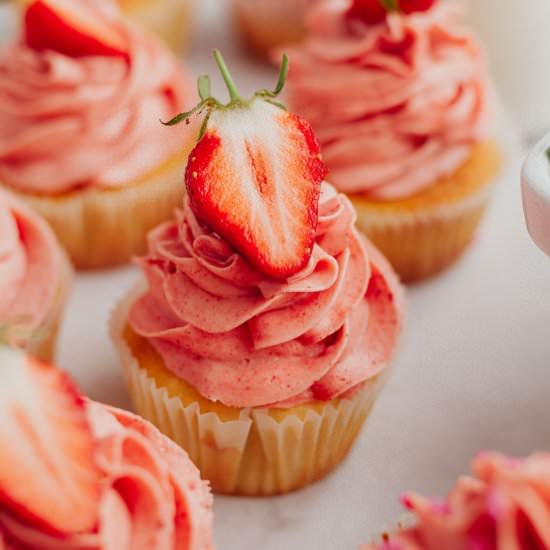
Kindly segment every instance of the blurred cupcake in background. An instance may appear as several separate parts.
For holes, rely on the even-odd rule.
[[[402,0],[396,3],[383,0],[328,0],[312,10],[308,19],[308,38],[302,44],[288,50],[292,61],[287,97],[291,108],[311,121],[321,142],[324,158],[330,170],[329,181],[349,196],[358,212],[358,225],[384,253],[405,281],[419,280],[441,271],[457,259],[472,239],[487,205],[501,162],[499,147],[492,136],[490,95],[485,58],[479,45],[459,24],[459,10],[454,4],[433,0]]]
[[[4,549],[127,550],[213,550],[212,525],[212,494],[185,452],[159,433],[157,429],[133,414],[84,399],[65,372],[25,356],[22,352],[0,346],[0,380],[2,391],[0,397],[2,458],[0,465],[0,547]]]
[[[74,0],[37,0],[26,3],[22,16],[20,38],[5,49],[0,60],[0,182],[32,206],[48,220],[78,268],[98,268],[121,263],[144,250],[146,231],[170,216],[176,204],[180,204],[183,192],[182,178],[188,151],[195,133],[184,127],[165,129],[159,119],[168,119],[195,100],[191,83],[178,61],[157,38],[146,31],[126,23],[112,0]]]
[[[189,43],[192,30],[192,17],[191,0],[118,0],[123,12],[133,20],[159,35],[174,52],[180,53],[185,50]]]
[[[174,219],[150,232],[148,253],[137,261],[146,278],[121,301],[112,318],[111,331],[136,409],[186,449],[216,492],[254,496],[279,494],[296,490],[328,474],[348,455],[388,376],[402,328],[404,304],[401,287],[389,263],[354,227],[355,213],[349,200],[324,181],[325,170],[317,141],[308,122],[284,110],[274,99],[284,82],[284,66],[276,91],[261,90],[245,101],[239,95],[218,52],[216,58],[230,90],[231,102],[223,106],[209,94],[209,86],[202,76],[199,84],[207,122],[186,168],[187,197]]]
[[[6,191],[0,190],[0,340],[26,349],[31,355],[46,360],[53,359],[58,331],[71,287],[72,279],[72,268],[48,224],[33,211]]]
[[[233,4],[234,17],[244,43],[249,50],[265,57],[272,48],[282,45],[300,41],[305,36],[305,20],[308,9],[319,0],[231,0]]]
[[[474,477],[461,477],[445,501],[431,500],[415,495],[405,495],[402,500],[414,517],[414,526],[403,529],[394,534],[384,534],[382,543],[364,546],[360,550],[512,550],[542,550],[550,548],[550,503],[548,499],[548,488],[550,484],[550,454],[542,453],[532,455],[525,459],[511,459],[497,453],[483,453],[476,458],[473,465]]]

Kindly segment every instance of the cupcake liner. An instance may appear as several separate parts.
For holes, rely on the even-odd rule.
[[[485,144],[483,150],[479,150],[471,165],[465,165],[455,177],[459,180],[469,176],[474,180],[481,178],[468,194],[430,204],[399,208],[384,208],[385,205],[366,201],[357,196],[349,197],[357,210],[357,225],[380,250],[386,257],[404,282],[415,282],[437,274],[453,264],[464,252],[473,239],[494,191],[494,177],[498,172],[500,161],[499,153],[493,144]],[[473,173],[484,160],[488,161],[478,174]],[[480,157],[487,155],[486,159]]]
[[[120,356],[130,394],[137,411],[185,449],[200,470],[203,478],[209,480],[215,492],[234,495],[263,496],[286,493],[300,488],[325,476],[345,458],[372,408],[387,376],[387,371],[368,381],[352,397],[323,403],[317,402],[290,409],[242,408],[236,420],[223,420],[217,412],[202,412],[198,402],[185,404],[179,396],[170,396],[166,388],[159,387],[148,371],[139,364],[139,358],[134,356],[124,336],[129,308],[143,289],[137,287],[116,308],[111,319],[111,336]]]
[[[15,191],[16,195],[32,207],[47,220],[76,267],[80,269],[94,269],[117,265],[128,261],[132,256],[144,253],[146,246],[146,236],[149,230],[171,217],[175,208],[180,205],[185,192],[184,179],[184,170],[187,154],[173,159],[141,181],[134,184],[114,189],[88,188],[57,196],[40,196]]]
[[[182,53],[189,46],[191,31],[191,0],[119,0],[122,10],[131,19],[159,35],[170,48],[177,53]]]
[[[24,345],[29,354],[48,363],[52,363],[55,358],[57,339],[61,323],[72,285],[73,279],[73,271],[69,262],[64,253],[60,252],[61,273],[57,288],[56,296],[48,314],[44,322]]]
[[[236,22],[246,46],[257,53],[266,56],[272,48],[299,41],[305,35],[305,17],[308,7],[312,4],[312,0],[264,0],[260,1],[254,0],[233,0],[233,9]]]

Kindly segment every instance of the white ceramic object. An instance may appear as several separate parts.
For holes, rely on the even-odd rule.
[[[525,214],[528,230],[535,243],[550,257],[550,160],[549,156],[550,146],[550,133],[541,139],[529,154],[524,164],[522,172],[522,194]]]
[[[490,57],[491,69],[505,104],[511,111],[524,139],[536,139],[546,132],[550,130],[550,102],[548,98],[550,87],[550,0],[464,0],[468,5],[468,18],[487,48]]]

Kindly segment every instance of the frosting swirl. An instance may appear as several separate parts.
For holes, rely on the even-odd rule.
[[[468,157],[474,145],[485,137],[487,128],[487,85],[484,58],[478,44],[455,24],[456,8],[443,4],[428,11],[408,15],[390,14],[385,22],[370,26],[346,16],[349,1],[331,0],[313,10],[308,22],[309,36],[303,44],[290,48],[291,68],[288,88],[289,102],[293,109],[311,122],[322,145],[324,160],[331,170],[330,180],[342,192],[366,194],[376,199],[389,200],[410,196],[430,186],[442,177],[452,174]]]
[[[185,109],[194,98],[187,88],[187,79],[178,62],[155,37],[122,22],[119,16],[111,16],[111,23],[124,38],[129,54],[129,61],[121,57],[95,56],[73,58],[51,51],[36,52],[20,42],[10,46],[0,60],[0,181],[21,191],[42,194],[60,193],[87,186],[114,188],[133,182],[180,152],[186,127],[166,128],[158,123]]]
[[[0,325],[4,323],[22,324],[32,330],[41,326],[45,321],[56,298],[62,269],[62,254],[51,230],[41,218],[6,192],[0,190]]]
[[[548,500],[548,489],[550,477],[550,454],[535,454],[524,460],[512,460],[498,454],[481,454],[474,462],[473,468],[476,478],[465,477],[460,479],[445,503],[435,503],[416,495],[404,496],[404,504],[415,513],[418,525],[399,534],[377,548],[381,550],[438,550],[442,549],[529,550],[550,548],[550,506]],[[374,550],[374,546],[366,546],[363,550]]]
[[[283,282],[266,278],[217,235],[199,223],[186,202],[175,223],[163,224],[149,235],[149,254],[138,262],[148,278],[149,290],[134,303],[128,320],[137,333],[149,339],[163,358],[168,369],[192,385],[206,398],[234,407],[271,406],[286,407],[317,399],[328,400],[345,394],[380,372],[392,356],[401,325],[401,290],[393,272],[381,255],[359,235],[354,226],[355,214],[351,203],[327,184],[323,184],[319,208],[319,221],[312,256],[305,269]]]
[[[32,547],[38,550],[52,548],[59,550],[147,550],[155,548],[182,550],[208,550],[213,548],[212,535],[212,497],[206,484],[201,481],[197,470],[183,451],[149,424],[130,413],[88,401],[87,412],[96,444],[96,461],[104,478],[99,514],[99,526],[95,532],[72,535],[61,539],[22,522],[17,518],[0,511],[0,530],[3,534],[8,548]]]

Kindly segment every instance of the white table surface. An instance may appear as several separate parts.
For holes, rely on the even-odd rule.
[[[507,170],[494,203],[473,247],[455,268],[436,279],[410,289],[408,326],[394,373],[349,458],[332,476],[298,493],[271,499],[215,498],[215,537],[220,550],[288,549],[351,550],[396,523],[402,511],[397,499],[404,489],[419,490],[426,494],[441,495],[448,490],[456,476],[468,469],[469,461],[480,449],[493,449],[516,455],[550,447],[550,261],[531,243],[524,226],[519,189],[520,154],[516,155]],[[73,374],[83,391],[95,399],[125,407],[129,404],[115,354],[107,336],[107,321],[111,307],[133,281],[137,273],[132,267],[105,272],[78,276],[60,340],[59,364]],[[201,0],[200,30],[189,62],[198,71],[214,71],[208,50],[221,46],[242,89],[271,83],[273,70],[242,57],[225,22],[223,0]],[[0,10],[0,28],[7,23],[6,12]]]

